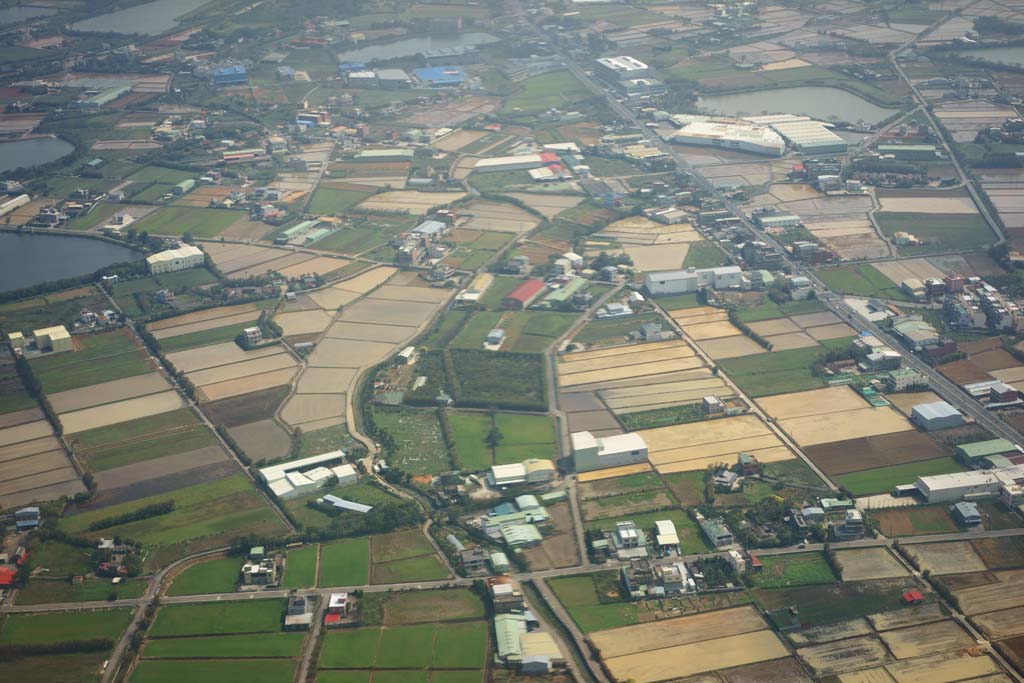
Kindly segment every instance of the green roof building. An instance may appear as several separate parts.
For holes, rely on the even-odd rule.
[[[527,617],[522,614],[507,613],[496,615],[494,619],[496,644],[499,658],[507,662],[518,662],[522,660],[521,637],[527,630]]]
[[[938,158],[937,149],[935,145],[879,145],[876,150],[883,155],[891,155],[897,160],[910,160],[933,161]]]
[[[1008,440],[1001,438],[957,445],[955,449],[955,457],[963,464],[969,466],[977,465],[982,459],[990,456],[1001,455],[1018,452],[1015,446]]]
[[[543,536],[536,526],[529,524],[507,524],[500,527],[500,533],[505,543],[512,548],[523,547],[532,547],[540,544],[543,540]]]

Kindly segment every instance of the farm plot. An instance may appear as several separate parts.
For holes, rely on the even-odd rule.
[[[95,406],[158,393],[170,389],[170,384],[158,373],[150,373],[53,394],[48,396],[51,406],[59,415]]]
[[[583,197],[578,195],[563,195],[551,193],[522,193],[510,192],[505,194],[510,197],[525,202],[533,209],[540,212],[549,220],[558,214],[575,207],[583,201]]]
[[[176,391],[168,390],[159,393],[137,397],[62,414],[60,419],[66,433],[73,434],[110,425],[178,410],[184,405]]]
[[[34,373],[45,392],[51,394],[142,374],[152,370],[151,363],[139,344],[127,329],[104,333],[80,336],[73,338],[75,351],[40,357],[30,361]]]
[[[76,454],[86,462],[91,470],[96,473],[130,464],[190,450],[200,449],[217,443],[212,435],[188,409],[182,409],[75,434],[69,441]]]
[[[648,444],[649,460],[662,474],[681,471],[702,470],[708,466],[722,462],[733,462],[740,452],[752,453],[763,463],[792,459],[793,455],[760,419],[750,414],[696,423],[676,425],[637,432]]]
[[[834,387],[828,389],[784,395],[759,401],[765,409],[793,439],[802,446],[812,446],[820,444],[912,430],[913,426],[906,419],[891,407],[871,408],[849,387]],[[823,397],[829,402],[823,403]]]
[[[463,229],[502,232],[520,234],[528,232],[536,227],[539,223],[538,217],[515,205],[489,201],[478,200],[465,205],[460,209],[460,215],[469,218],[458,226]]]
[[[836,560],[842,568],[842,577],[844,581],[853,581],[898,578],[907,576],[908,572],[890,553],[886,548],[866,548],[864,549],[842,550],[836,552]]]
[[[319,576],[316,581],[318,586],[356,586],[365,585],[369,582],[370,562],[370,540],[366,538],[353,538],[322,545],[320,549],[320,557]]]
[[[988,569],[993,570],[1016,568],[1024,567],[1024,539],[1017,537],[1010,537],[1006,538],[995,538],[977,539],[971,542],[972,547],[982,559]]]
[[[818,678],[881,665],[891,660],[883,644],[874,636],[864,636],[820,644],[798,649],[796,653]]]
[[[561,387],[576,387],[589,384],[657,375],[702,367],[703,363],[685,342],[677,341],[632,346],[613,349],[590,351],[565,355],[559,359],[558,367],[559,383]]]
[[[897,683],[948,683],[973,679],[981,679],[987,676],[995,676],[1003,671],[989,655],[975,656],[954,652],[901,661],[887,665],[885,669]]]
[[[990,640],[996,640],[1024,635],[1024,606],[976,615],[972,620]]]
[[[878,521],[880,531],[885,535],[891,537],[921,535],[958,531],[958,527],[944,507],[935,505],[875,510],[870,513],[872,518]]]
[[[465,192],[423,192],[402,190],[385,192],[374,195],[361,202],[357,207],[368,210],[384,213],[404,211],[412,215],[425,215],[431,208],[452,203],[466,196]]]
[[[908,552],[914,557],[922,571],[928,571],[933,575],[954,574],[985,571],[989,569],[975,551],[969,541],[957,541],[945,543],[927,543],[906,545]]]
[[[995,582],[953,591],[959,602],[960,609],[964,614],[973,615],[1002,610],[1014,607],[1024,606],[1024,571],[1018,570],[994,571]]]
[[[645,651],[656,651],[675,646],[710,641],[721,638],[765,630],[768,626],[752,606],[734,608],[644,624],[601,631],[592,634],[588,637],[604,658],[608,659]]]
[[[389,458],[394,465],[411,474],[435,474],[451,469],[451,460],[443,439],[437,416],[434,411],[405,408],[395,408],[375,407],[372,411],[372,417],[378,428],[390,436],[395,445]]]
[[[896,658],[901,660],[944,652],[951,652],[975,645],[974,640],[953,620],[943,620],[922,625],[901,629],[886,631],[879,636]]]
[[[248,457],[255,461],[268,460],[275,460],[288,454],[291,444],[291,436],[272,419],[254,421],[250,423],[228,428],[229,433],[236,443]]]
[[[64,495],[71,496],[86,490],[47,421],[40,420],[0,430],[0,489],[0,505],[8,509],[31,502],[54,499]]]
[[[903,431],[893,433],[831,442],[808,447],[803,450],[813,462],[829,475],[839,475],[942,458],[945,454],[941,446],[933,439],[926,434],[915,431]]]
[[[333,394],[294,394],[288,398],[281,410],[281,419],[289,425],[309,430],[344,424],[347,411],[347,396],[343,394],[331,393]]]

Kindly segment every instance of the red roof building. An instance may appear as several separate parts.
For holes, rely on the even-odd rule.
[[[903,594],[902,599],[905,604],[911,605],[916,604],[920,604],[924,599],[923,594],[916,590],[911,590]]]
[[[337,613],[328,613],[324,615],[324,626],[330,626],[340,624],[342,619],[342,615]]]
[[[543,290],[545,286],[543,281],[538,279],[530,279],[523,282],[502,299],[501,307],[505,309],[516,310],[525,309]]]
[[[14,580],[17,574],[17,570],[14,566],[8,565],[0,565],[0,587],[4,587],[13,585]]]

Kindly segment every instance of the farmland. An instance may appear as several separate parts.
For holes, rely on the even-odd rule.
[[[369,580],[370,541],[365,538],[344,540],[322,545],[320,549],[320,574],[317,580],[318,585],[325,586],[344,586],[365,585]]]
[[[373,418],[378,430],[387,436],[394,445],[391,449],[390,459],[394,465],[411,474],[432,474],[451,469],[450,457],[441,434],[441,428],[435,411],[404,408],[374,407]]]
[[[196,563],[191,565],[176,575],[167,593],[169,595],[188,595],[232,592],[238,582],[242,563],[238,558],[223,558]]]

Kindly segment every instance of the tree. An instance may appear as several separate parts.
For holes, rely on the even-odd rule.
[[[498,426],[495,423],[490,429],[485,437],[485,441],[488,446],[493,449],[497,448],[503,440],[504,437],[502,432]]]

